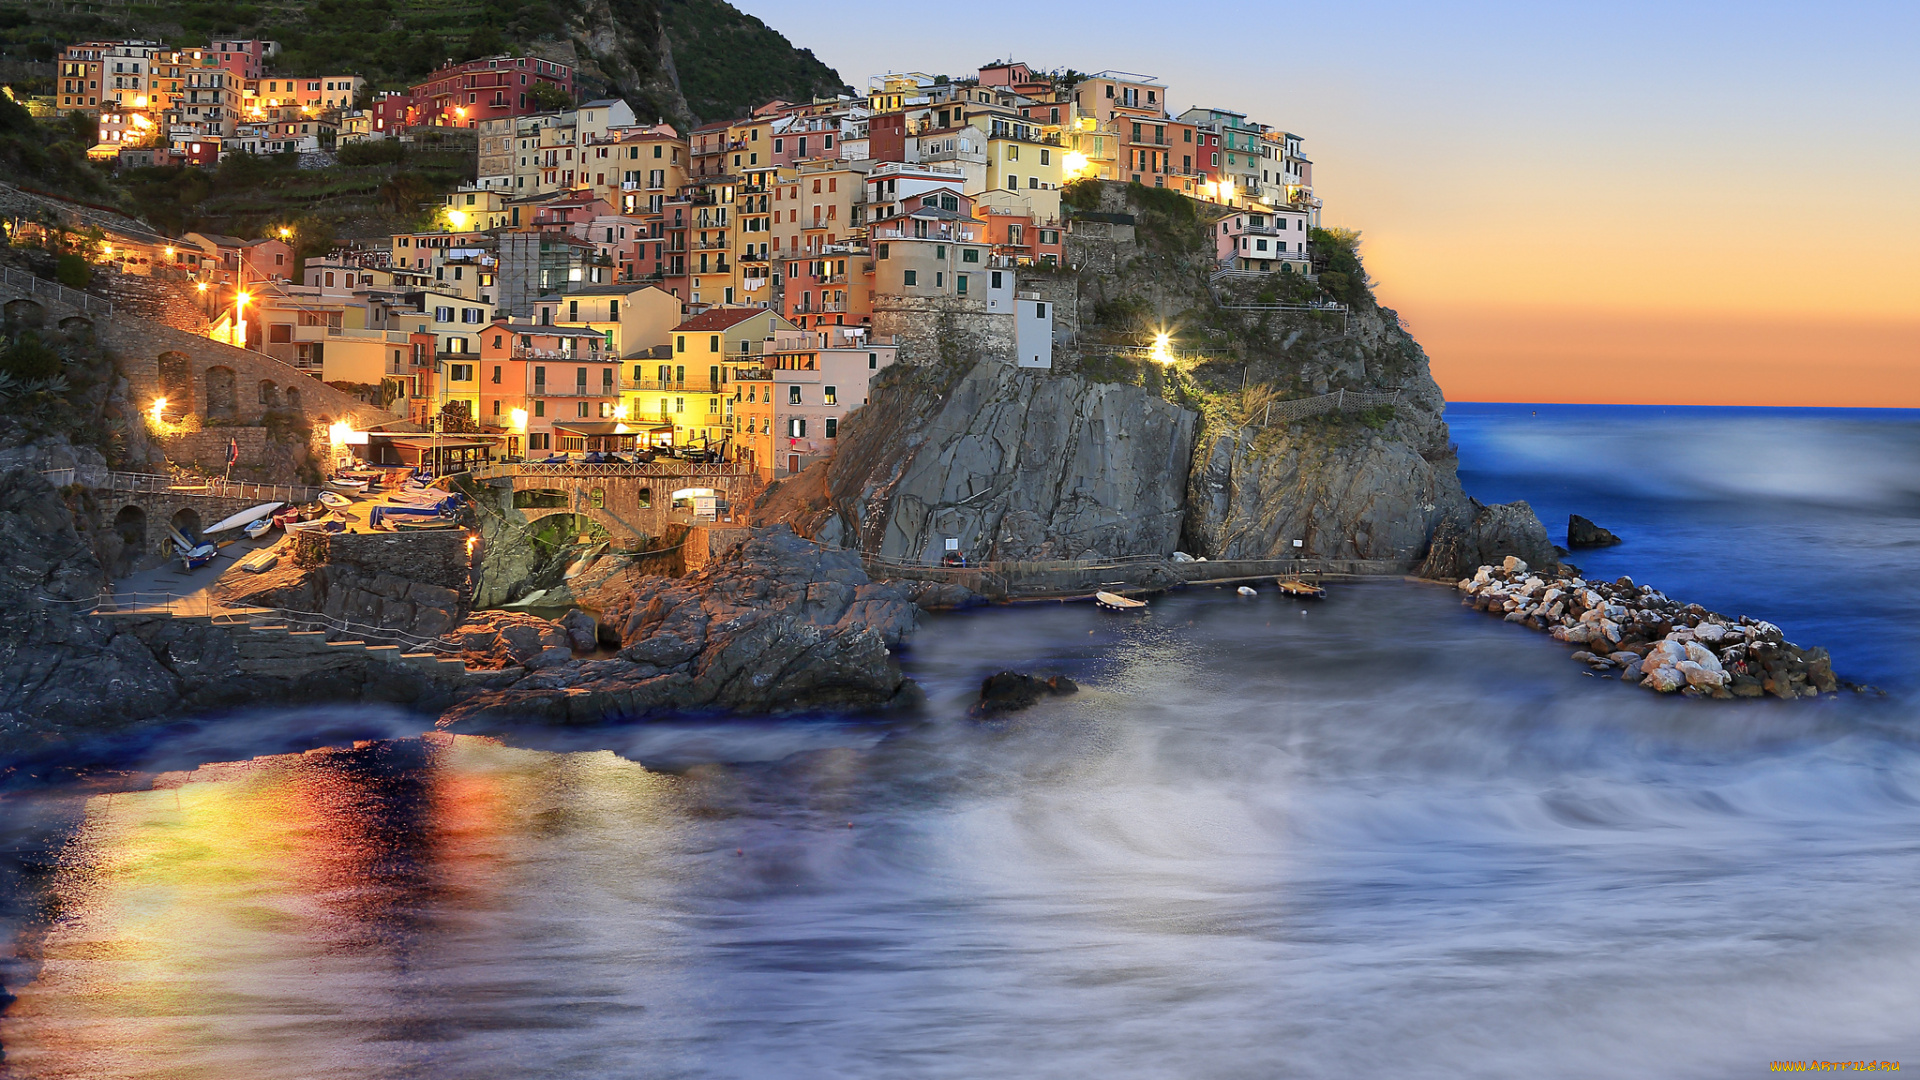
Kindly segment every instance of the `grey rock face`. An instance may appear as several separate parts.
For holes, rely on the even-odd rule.
[[[1139,386],[1091,382],[1080,377],[1024,372],[991,360],[976,364],[945,393],[913,401],[913,386],[882,387],[861,413],[881,414],[861,438],[852,428],[828,479],[834,503],[862,548],[890,559],[931,562],[944,555],[946,538],[955,538],[968,559],[1073,559],[1092,554],[1170,553],[1178,542],[1185,504],[1182,481],[1191,458],[1197,414],[1168,403]],[[926,421],[901,429],[896,416],[915,414]]]
[[[1533,567],[1548,571],[1560,565],[1558,556],[1537,516],[1525,501],[1488,506],[1472,501],[1472,516],[1465,524],[1455,519],[1443,520],[1434,535],[1428,555],[1418,572],[1421,576],[1438,580],[1453,580],[1471,573],[1480,565],[1495,563],[1514,555]]]
[[[767,715],[821,709],[869,709],[915,701],[918,689],[905,678],[891,650],[915,627],[919,610],[908,587],[869,581],[856,552],[827,549],[800,538],[785,525],[754,530],[750,539],[696,573],[680,579],[624,571],[601,581],[583,600],[599,609],[603,626],[617,628],[621,645],[618,658],[549,663],[545,652],[526,665],[541,668],[500,689],[481,692],[447,712],[442,725],[471,726],[501,720],[583,722],[611,716],[632,717],[703,709]]]

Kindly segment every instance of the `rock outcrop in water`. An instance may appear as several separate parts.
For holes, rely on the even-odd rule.
[[[621,571],[596,583],[581,599],[599,610],[601,625],[617,633],[620,648],[612,658],[574,659],[545,644],[526,663],[526,675],[471,696],[444,715],[441,726],[468,727],[503,721],[579,722],[704,710],[759,714],[900,707],[919,701],[918,688],[905,677],[892,651],[916,625],[919,611],[907,586],[869,581],[856,552],[826,549],[780,526],[754,530],[751,538],[685,579]]]
[[[1584,517],[1576,514],[1569,516],[1568,533],[1568,548],[1578,549],[1614,546],[1622,543],[1621,538]]]
[[[1653,588],[1622,577],[1613,582],[1588,582],[1563,569],[1561,576],[1535,574],[1524,561],[1509,557],[1497,565],[1485,565],[1457,584],[1469,606],[1552,635],[1557,640],[1580,647],[1571,655],[1598,673],[1618,672],[1622,681],[1662,692],[1721,698],[1812,698],[1844,688],[1862,690],[1836,679],[1826,649],[1804,649],[1788,641],[1777,626],[1747,617],[1732,618],[1668,598]]]

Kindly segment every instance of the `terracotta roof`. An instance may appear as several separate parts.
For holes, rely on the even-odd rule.
[[[772,310],[767,308],[735,308],[714,308],[693,317],[676,326],[673,330],[694,332],[724,330],[746,320]]]

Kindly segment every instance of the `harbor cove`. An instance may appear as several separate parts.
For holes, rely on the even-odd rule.
[[[1920,314],[1896,159],[1910,14],[1868,19],[1850,3],[1811,24],[1685,2],[1659,16],[1468,11],[1417,0],[1295,13],[974,7],[915,22],[797,0],[494,0],[473,9],[400,0],[10,7],[0,5],[0,1080],[524,1080],[528,1078],[1737,1078],[1778,1071],[1893,1071],[1920,1058],[1920,620]],[[1805,197],[1805,177],[1751,161],[1786,144],[1822,169],[1818,268],[1752,218]],[[1001,28],[1003,57],[972,56],[980,23]],[[1250,66],[1221,47],[1257,33],[1269,48]]]

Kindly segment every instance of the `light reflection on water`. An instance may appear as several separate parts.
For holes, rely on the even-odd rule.
[[[1906,704],[1723,705],[1667,700],[1586,677],[1554,644],[1461,609],[1448,591],[1399,585],[1342,588],[1317,607],[1210,591],[1163,599],[1144,620],[1047,605],[943,617],[921,635],[907,659],[935,700],[926,722],[650,725],[374,743],[201,769],[146,791],[88,795],[77,787],[14,798],[12,822],[83,814],[44,889],[51,915],[27,930],[9,985],[21,998],[0,1024],[11,1070],[31,1077],[1014,1076],[1746,1076],[1783,1057],[1918,1059],[1920,782]],[[961,717],[969,687],[1014,656],[1025,670],[1071,673],[1087,690],[991,725]]]

